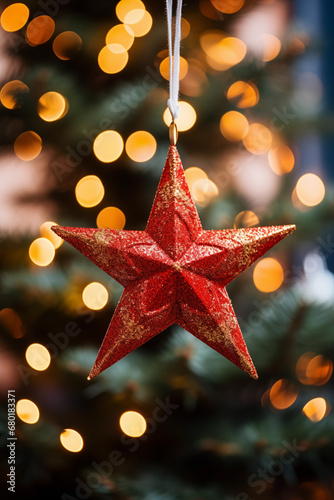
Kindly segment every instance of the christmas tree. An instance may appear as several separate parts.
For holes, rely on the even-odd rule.
[[[333,499],[334,432],[333,395],[334,321],[332,139],[333,106],[331,57],[334,39],[330,23],[334,8],[331,2],[272,0],[201,0],[184,4],[181,30],[179,150],[189,187],[205,231],[296,224],[297,230],[226,286],[259,379],[254,380],[208,346],[175,324],[95,377],[87,380],[123,287],[51,231],[52,225],[144,231],[168,151],[170,115],[167,109],[169,68],[164,0],[131,0],[87,2],[72,0],[26,1],[22,3],[3,2],[1,18],[1,64],[0,251],[1,258],[0,315],[0,360],[2,476],[3,499],[15,491],[17,498],[170,500]]]

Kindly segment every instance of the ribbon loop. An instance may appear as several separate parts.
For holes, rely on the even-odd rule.
[[[173,15],[173,0],[166,0],[167,21],[168,41],[169,63],[169,98],[167,102],[168,107],[172,116],[172,120],[175,121],[179,114],[180,110],[178,103],[179,91],[179,78],[180,56],[181,27],[182,7],[182,0],[177,0],[175,23],[174,44],[173,41],[172,25]]]

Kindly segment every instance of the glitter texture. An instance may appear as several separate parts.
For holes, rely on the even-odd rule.
[[[124,291],[115,311],[89,377],[94,377],[171,325],[176,323],[210,346],[253,377],[257,379],[257,374],[246,346],[231,303],[225,288],[228,283],[295,229],[294,225],[210,231],[203,230],[198,214],[187,184],[179,155],[175,146],[171,146],[145,231],[52,227],[53,231],[68,242],[114,279],[124,286]]]

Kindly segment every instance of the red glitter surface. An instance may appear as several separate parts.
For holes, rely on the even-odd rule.
[[[95,264],[124,286],[124,291],[115,311],[89,377],[94,377],[171,325],[176,323],[210,346],[253,377],[257,379],[257,373],[247,349],[231,303],[225,288],[228,283],[295,229],[293,225],[210,231],[204,231],[188,187],[179,155],[175,146],[170,146],[166,162],[145,231],[77,228],[54,226],[53,231],[67,241]]]

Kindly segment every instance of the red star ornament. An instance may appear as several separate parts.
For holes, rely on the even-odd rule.
[[[175,146],[170,146],[166,162],[145,231],[119,230],[52,226],[53,231],[67,241],[95,264],[124,286],[124,291],[112,318],[89,378],[94,377],[174,323],[178,324],[231,361],[254,378],[258,377],[245,343],[226,289],[226,285],[286,236],[295,229],[295,225],[222,230],[203,230],[197,211],[189,190],[179,155]]]

